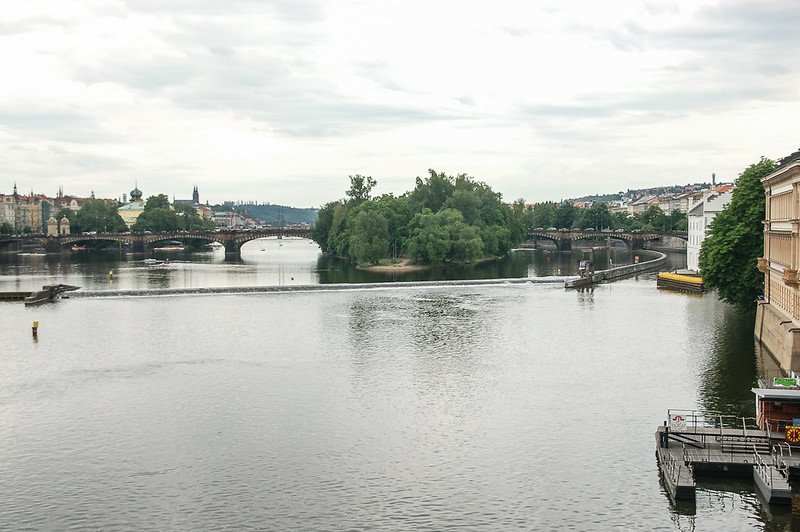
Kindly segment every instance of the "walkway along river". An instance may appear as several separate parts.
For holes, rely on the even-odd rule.
[[[5,480],[0,529],[126,528],[189,529],[264,527],[283,530],[348,528],[403,529],[605,529],[616,528],[734,529],[790,526],[792,513],[768,514],[748,485],[699,483],[694,516],[673,509],[660,485],[653,449],[653,427],[671,406],[752,414],[751,386],[758,371],[752,340],[752,316],[740,315],[711,295],[695,296],[657,291],[651,274],[581,291],[567,291],[558,283],[363,286],[342,290],[191,296],[73,298],[45,307],[27,308],[17,303],[0,304],[6,349],[0,355],[0,474]],[[159,273],[167,286],[249,286],[261,276],[277,279],[317,274],[266,260],[262,263],[185,265]],[[150,269],[130,264],[110,280],[92,270],[60,272],[45,261],[2,279],[3,285],[46,284],[51,278],[90,288],[155,286]],[[38,342],[31,339],[30,324],[39,321]]]

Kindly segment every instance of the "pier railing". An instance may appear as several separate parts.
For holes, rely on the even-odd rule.
[[[669,477],[673,485],[677,484],[680,478],[681,472],[683,468],[688,468],[689,460],[687,454],[686,448],[684,445],[683,452],[684,461],[682,462],[676,459],[674,455],[670,454],[663,455],[663,465],[662,469],[665,475]]]
[[[667,426],[672,430],[694,430],[702,428],[720,428],[741,430],[743,436],[747,436],[747,430],[753,431],[760,430],[755,417],[748,417],[728,415],[713,411],[682,409],[669,409],[667,413]]]

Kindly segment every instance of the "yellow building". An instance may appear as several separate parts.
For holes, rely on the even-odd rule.
[[[764,256],[758,260],[759,270],[765,274],[765,300],[758,305],[755,328],[755,336],[770,352],[784,370],[800,371],[800,281],[797,276],[800,265],[800,151],[781,160],[777,170],[762,179],[766,195],[766,212],[764,224]]]
[[[139,216],[144,210],[144,201],[142,198],[142,192],[136,187],[130,193],[130,202],[118,208],[118,213],[129,229],[136,221]]]

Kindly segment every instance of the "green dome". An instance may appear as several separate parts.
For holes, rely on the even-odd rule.
[[[141,191],[136,187],[130,192],[130,196],[132,200],[137,199],[141,199],[142,195],[143,195]]]

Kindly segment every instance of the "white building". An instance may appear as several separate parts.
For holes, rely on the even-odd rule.
[[[722,211],[725,206],[730,203],[732,196],[732,189],[724,192],[712,191],[704,195],[695,203],[691,205],[687,214],[688,220],[687,265],[688,270],[700,271],[699,262],[700,247],[707,234],[708,227],[718,213]]]

